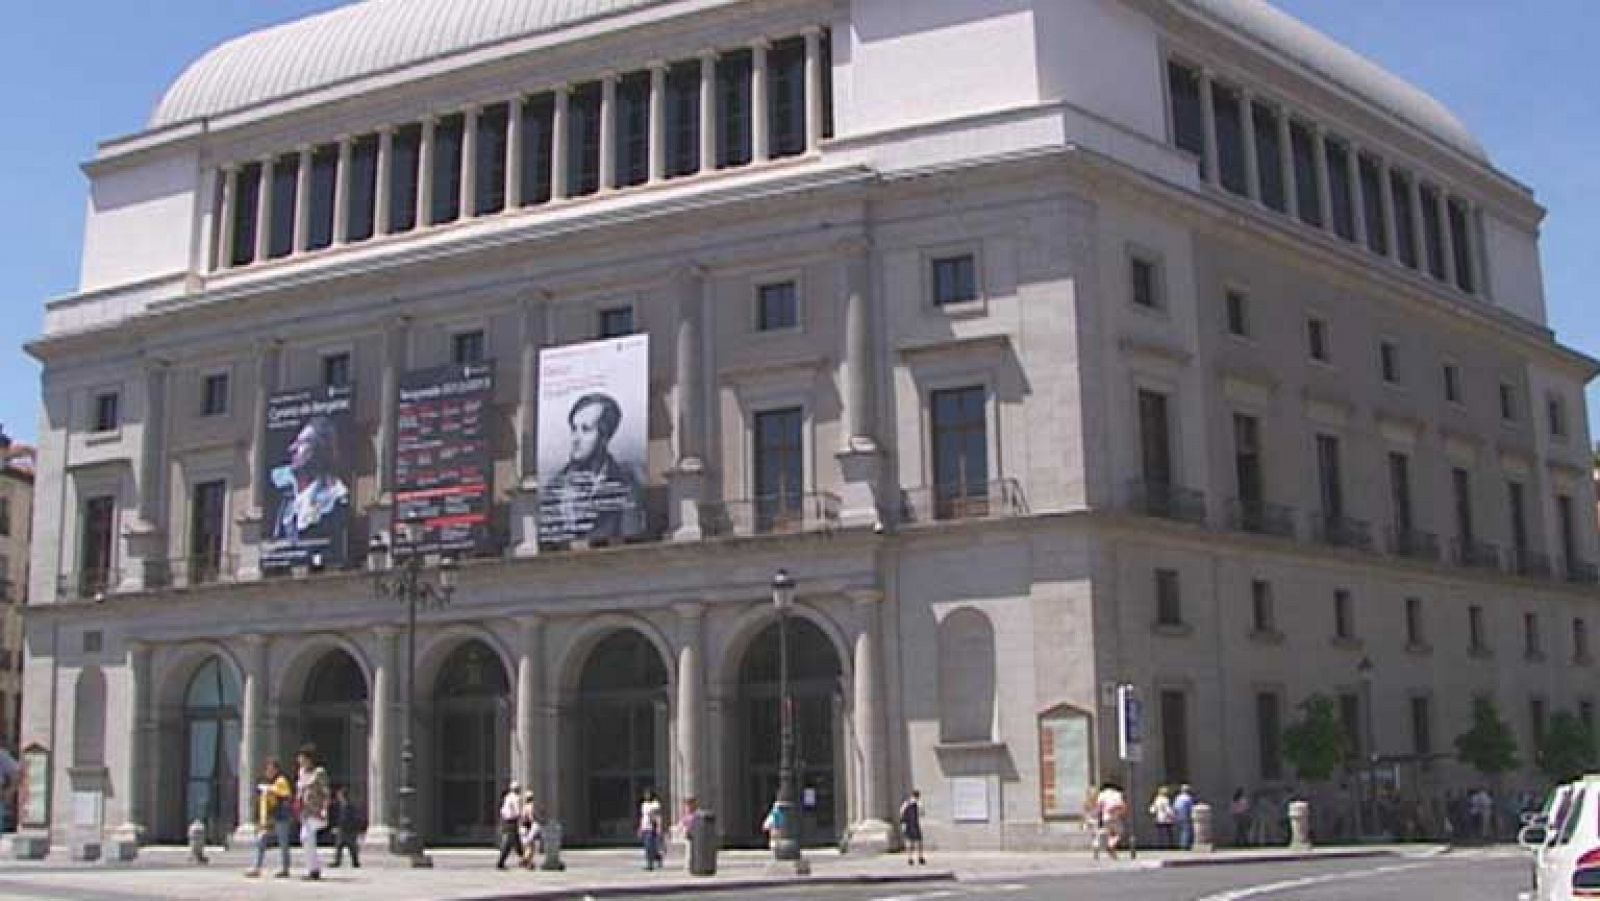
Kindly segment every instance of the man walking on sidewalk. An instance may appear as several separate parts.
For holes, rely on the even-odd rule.
[[[520,784],[513,780],[502,797],[499,808],[500,844],[496,868],[502,870],[506,869],[506,861],[514,850],[520,861],[522,854],[522,847],[520,829],[523,805]]]
[[[1190,785],[1183,783],[1172,805],[1177,835],[1177,845],[1180,850],[1192,850],[1194,837],[1193,810],[1196,802]]]

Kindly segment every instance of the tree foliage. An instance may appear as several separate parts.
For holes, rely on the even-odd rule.
[[[1284,730],[1282,737],[1283,754],[1301,778],[1311,782],[1321,782],[1330,778],[1339,767],[1347,761],[1354,746],[1351,737],[1346,734],[1333,700],[1323,694],[1313,694],[1300,703],[1301,719]]]
[[[1485,776],[1494,777],[1513,770],[1520,766],[1515,738],[1510,728],[1500,717],[1493,701],[1486,696],[1479,696],[1473,701],[1472,726],[1456,738],[1455,745],[1459,759]]]
[[[1536,755],[1536,762],[1540,770],[1553,781],[1559,783],[1569,781],[1582,775],[1596,764],[1596,744],[1594,734],[1578,717],[1567,711],[1559,711],[1552,716],[1541,745]]]

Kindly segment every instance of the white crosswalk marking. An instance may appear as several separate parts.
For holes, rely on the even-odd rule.
[[[1388,866],[1353,872],[1337,873],[1314,877],[1308,877],[1242,888],[1202,897],[1198,901],[1239,901],[1327,883],[1364,878],[1390,873],[1422,868],[1430,864],[1417,863]]]
[[[887,896],[872,899],[872,901],[926,901],[930,899],[947,898],[957,896],[960,892],[953,890],[938,890],[934,891],[910,894]]]

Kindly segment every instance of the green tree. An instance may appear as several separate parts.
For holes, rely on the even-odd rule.
[[[1350,737],[1345,732],[1332,699],[1322,694],[1313,694],[1300,703],[1301,719],[1285,729],[1282,736],[1284,756],[1302,779],[1312,782],[1323,782],[1330,778],[1339,767],[1348,761],[1354,746]]]
[[[1552,716],[1541,744],[1536,753],[1536,762],[1540,770],[1555,783],[1570,781],[1582,775],[1596,763],[1596,743],[1594,734],[1578,717],[1567,711],[1559,711]]]
[[[1509,727],[1500,717],[1493,701],[1485,695],[1474,698],[1471,727],[1456,738],[1455,745],[1459,759],[1492,779],[1515,769],[1520,765],[1515,738]]]

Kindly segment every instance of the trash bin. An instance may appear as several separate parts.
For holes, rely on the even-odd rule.
[[[719,846],[715,814],[710,811],[702,810],[697,812],[690,827],[690,858],[689,871],[691,875],[702,876],[716,875]]]
[[[548,871],[565,871],[565,866],[561,858],[563,835],[562,823],[558,820],[551,819],[543,823],[541,832],[544,845],[544,857],[538,868]]]

